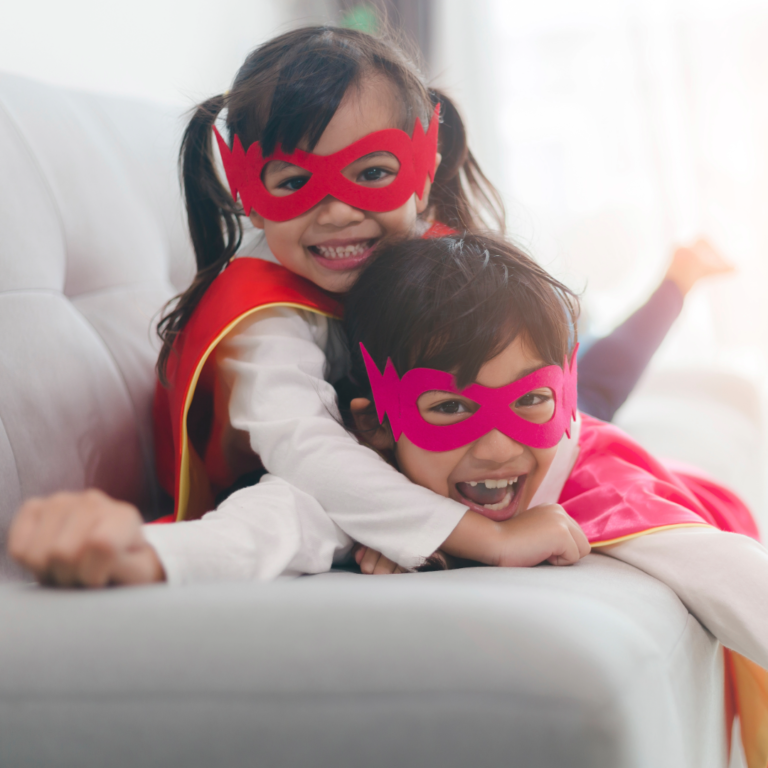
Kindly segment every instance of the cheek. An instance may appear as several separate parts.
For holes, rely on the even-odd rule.
[[[532,498],[538,488],[549,470],[553,462],[557,452],[557,446],[545,449],[537,449],[529,448],[536,462],[536,467],[527,484],[528,486],[526,492],[528,499]]]
[[[288,259],[301,247],[301,238],[305,229],[302,221],[304,217],[300,217],[284,222],[265,222],[264,231],[265,238],[271,251],[279,260]]]
[[[372,214],[383,230],[386,236],[406,236],[410,235],[415,226],[418,214],[415,195],[413,195],[406,204],[395,210],[384,213]]]

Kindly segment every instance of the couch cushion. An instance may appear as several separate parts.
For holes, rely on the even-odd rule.
[[[162,305],[190,281],[194,263],[184,226],[174,159],[184,121],[178,110],[51,87],[16,76],[0,75],[0,334],[4,341],[0,347],[0,476],[4,480],[0,503],[0,542],[4,539],[11,518],[22,499],[58,490],[96,486],[136,504],[150,516],[159,512],[159,498],[154,478],[150,411],[157,346],[152,329]],[[4,546],[0,558],[0,577],[9,573]]]
[[[482,569],[385,577],[335,573],[274,584],[173,588],[165,586],[84,593],[6,586],[0,592],[0,764],[7,767],[54,764],[58,766],[272,766],[457,766],[713,768],[724,764],[721,651],[667,587],[628,566],[597,554],[570,568]]]

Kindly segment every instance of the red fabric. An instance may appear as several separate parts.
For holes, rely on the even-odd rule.
[[[427,239],[443,237],[457,234],[457,231],[442,223],[435,221],[423,235],[423,239]]]
[[[212,351],[215,340],[226,328],[253,309],[272,304],[297,306],[335,316],[342,316],[342,306],[339,300],[305,279],[276,264],[253,258],[241,258],[235,260],[213,281],[175,342],[167,366],[168,389],[157,384],[153,409],[156,464],[161,484],[174,498],[178,505],[181,458],[182,454],[181,427],[185,405],[195,372],[203,358]],[[198,380],[190,413],[194,417],[196,433],[210,436],[212,416],[212,378],[202,374]],[[220,464],[215,455],[217,447],[211,444],[211,450],[206,450],[206,463]]]
[[[605,542],[664,526],[706,523],[724,531],[741,533],[758,539],[757,527],[748,509],[736,495],[696,470],[667,466],[654,458],[617,427],[582,414],[582,428],[579,442],[580,454],[558,501],[580,525],[592,544]]]

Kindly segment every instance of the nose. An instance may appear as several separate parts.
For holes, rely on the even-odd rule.
[[[322,225],[329,225],[340,228],[362,222],[365,217],[365,213],[361,210],[341,201],[333,197],[329,196],[320,202],[316,220],[317,224]]]
[[[475,442],[471,450],[472,456],[479,461],[502,464],[513,460],[522,455],[525,449],[523,445],[513,440],[498,430],[492,430]]]

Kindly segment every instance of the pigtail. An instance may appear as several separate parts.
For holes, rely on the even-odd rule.
[[[162,348],[158,357],[157,370],[161,382],[167,386],[166,369],[175,338],[184,327],[206,290],[234,255],[242,240],[241,210],[227,189],[221,183],[214,162],[212,138],[212,128],[225,103],[225,95],[209,98],[197,107],[183,136],[179,159],[181,178],[190,233],[197,263],[197,274],[188,289],[166,305],[166,310],[173,304],[173,309],[164,314],[157,326],[157,332],[162,341]]]
[[[441,103],[441,123],[439,137],[439,149],[442,156],[441,163],[436,173],[430,196],[437,220],[459,231],[487,229],[489,224],[495,227],[503,235],[506,228],[506,214],[501,196],[481,170],[467,143],[466,130],[460,114],[451,100],[439,90],[430,89],[429,94],[433,104]]]

